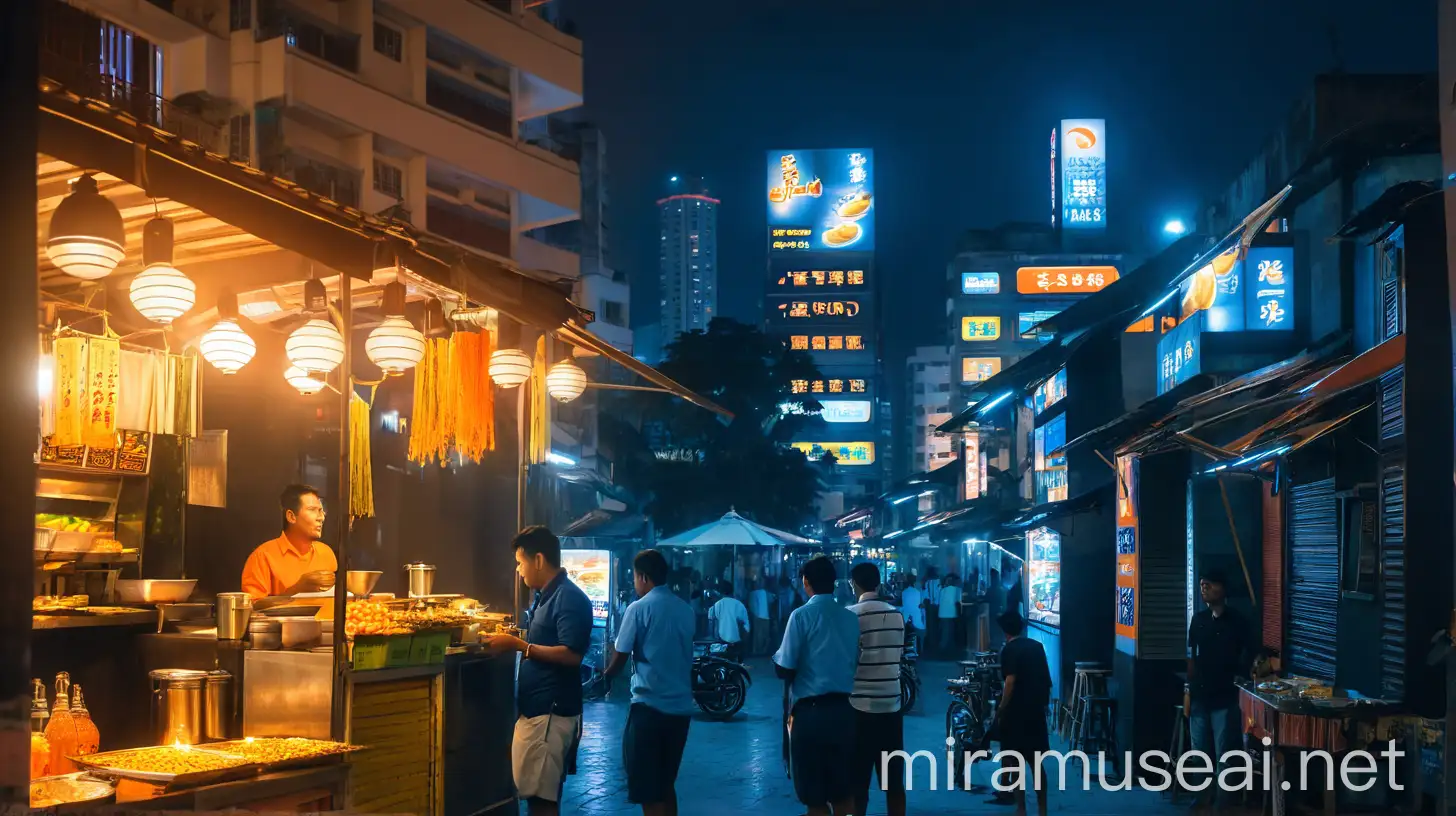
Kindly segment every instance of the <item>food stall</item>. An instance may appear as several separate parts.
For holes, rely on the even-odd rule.
[[[585,332],[592,317],[547,284],[204,150],[55,80],[43,79],[37,163],[40,373],[31,667],[39,680],[32,721],[32,797],[46,805],[108,797],[157,809],[477,813],[514,800],[509,764],[515,661],[482,654],[479,636],[512,627],[510,597],[519,581],[498,547],[476,561],[474,542],[506,539],[528,516],[523,486],[503,497],[486,469],[521,477],[549,454],[550,403],[579,397],[588,383],[571,358],[577,352],[605,356],[690,402],[723,410]],[[278,535],[278,490],[292,482],[316,484],[331,513],[320,538],[337,552],[336,588],[265,609],[237,591],[243,561],[257,544]],[[410,593],[410,578],[381,562],[437,560],[448,585]],[[373,591],[386,573],[399,591]]]

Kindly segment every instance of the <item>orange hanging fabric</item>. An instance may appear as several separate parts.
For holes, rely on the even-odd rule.
[[[545,462],[550,443],[549,432],[550,425],[548,395],[546,389],[546,338],[542,335],[537,342],[532,376],[530,384],[531,389],[529,405],[531,410],[528,461],[533,464],[540,464]]]

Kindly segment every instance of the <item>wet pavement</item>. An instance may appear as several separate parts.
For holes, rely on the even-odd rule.
[[[754,681],[745,709],[729,722],[715,722],[699,717],[693,721],[678,782],[679,810],[685,816],[715,816],[744,813],[798,815],[805,810],[796,800],[781,757],[781,714],[782,685],[765,658],[748,661]],[[587,704],[577,774],[567,780],[562,813],[598,815],[641,813],[626,802],[626,779],[621,770],[620,740],[629,708],[625,677],[609,700]],[[1185,814],[1190,811],[1187,798],[1176,804],[1160,793],[1138,790],[1110,792],[1097,788],[1092,791],[1053,791],[1049,800],[1051,812],[1073,814]],[[922,661],[920,668],[923,681],[920,700],[905,722],[906,749],[938,752],[944,764],[945,712],[949,698],[940,679],[957,674],[954,664]],[[943,767],[940,790],[927,790],[929,774],[922,763],[908,798],[910,814],[1013,813],[1013,808],[986,804],[987,794],[944,790]],[[872,789],[869,814],[879,816],[885,814],[883,794]],[[977,767],[976,782],[989,784],[991,767]],[[1080,778],[1080,769],[1074,763],[1068,775]]]

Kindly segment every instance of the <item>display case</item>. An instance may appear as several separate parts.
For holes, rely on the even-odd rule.
[[[1054,627],[1060,627],[1061,575],[1061,535],[1046,526],[1027,532],[1027,617],[1031,621]]]
[[[34,548],[36,563],[36,595],[74,594],[75,573],[83,566],[135,570],[140,561],[144,535],[147,482],[145,477],[96,473],[42,465],[36,483],[36,531]]]

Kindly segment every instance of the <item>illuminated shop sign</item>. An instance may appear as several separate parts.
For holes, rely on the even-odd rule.
[[[847,250],[872,251],[874,247],[873,154],[871,150],[830,150],[772,151],[768,154],[767,185],[770,252],[827,251]]]
[[[1037,325],[1057,315],[1060,310],[1038,310],[1036,311],[1018,313],[1018,335],[1024,335]],[[1044,341],[1052,339],[1049,335],[1039,338]]]
[[[1292,247],[1254,247],[1247,250],[1247,257],[1239,260],[1237,248],[1222,253],[1179,285],[1184,320],[1199,317],[1204,331],[1216,332],[1293,330],[1294,326],[1294,251]]]
[[[980,463],[981,453],[979,436],[975,433],[965,434],[962,459],[963,458],[965,494],[962,500],[971,500],[979,497],[983,488]]]
[[[1059,205],[1058,198],[1058,164],[1057,160],[1058,152],[1057,147],[1058,141],[1057,136],[1058,130],[1054,127],[1051,132],[1050,143],[1050,208],[1051,212],[1050,223],[1053,228],[1057,227]]]
[[[1119,279],[1117,268],[1109,266],[1073,266],[1069,267],[1022,267],[1017,270],[1017,292],[1023,294],[1088,294],[1097,292]]]
[[[991,378],[1000,372],[1002,364],[1000,357],[964,357],[962,368],[962,383],[973,383],[982,382]]]
[[[961,333],[963,341],[991,341],[999,339],[1001,322],[998,316],[963,316],[962,321],[962,328]]]
[[[829,318],[850,319],[857,317],[862,309],[858,300],[815,300],[791,301],[779,304],[777,308],[780,317],[789,320],[804,320]]]
[[[1107,225],[1107,186],[1105,119],[1072,119],[1061,121],[1061,217],[1063,230],[1104,230]]]
[[[1139,527],[1137,503],[1137,458],[1132,455],[1120,455],[1116,459],[1117,491],[1117,529],[1116,548],[1118,569],[1116,577],[1117,599],[1115,630],[1118,636],[1135,642],[1137,635],[1137,598],[1139,583],[1137,550]],[[1135,643],[1119,644],[1120,650],[1135,654]]]
[[[792,447],[802,452],[811,460],[819,460],[828,452],[836,457],[838,465],[857,466],[874,464],[875,458],[875,446],[873,442],[792,442]]]
[[[964,272],[961,276],[962,294],[997,294],[1000,290],[1000,275],[996,272]]]
[[[867,381],[862,378],[849,378],[847,379],[817,379],[813,380],[797,379],[791,380],[791,390],[792,394],[851,393],[867,393]]]
[[[1158,367],[1158,395],[1164,394],[1199,373],[1201,369],[1201,322],[1196,316],[1183,322],[1163,336],[1159,341],[1157,349]]]
[[[824,400],[820,403],[822,407],[821,416],[824,421],[834,423],[861,423],[870,421],[872,413],[872,402],[867,400]]]
[[[1065,398],[1067,394],[1066,368],[1063,368],[1034,388],[1033,401],[1034,415],[1038,416]]]
[[[788,289],[803,288],[829,289],[838,288],[864,286],[866,281],[865,271],[861,269],[792,269],[778,274],[776,282],[777,287]]]
[[[862,335],[818,335],[796,334],[789,337],[789,345],[792,350],[807,351],[860,351],[865,349],[864,339]]]
[[[1027,598],[1028,619],[1052,626],[1060,626],[1060,533],[1045,527],[1026,532],[1026,564],[1028,569]]]

